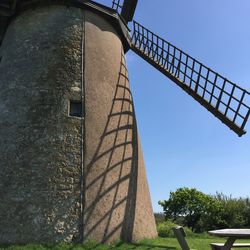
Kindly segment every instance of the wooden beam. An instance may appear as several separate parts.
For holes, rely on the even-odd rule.
[[[133,20],[134,15],[138,1],[139,0],[124,0],[124,3],[122,8],[121,15],[125,21],[127,23]]]

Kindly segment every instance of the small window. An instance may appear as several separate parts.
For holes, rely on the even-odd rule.
[[[69,114],[70,116],[77,117],[82,117],[82,102],[76,101],[70,101]]]

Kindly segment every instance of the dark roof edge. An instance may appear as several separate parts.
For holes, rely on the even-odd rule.
[[[0,44],[2,42],[6,28],[13,17],[15,17],[19,13],[27,9],[33,8],[38,6],[57,5],[64,5],[70,7],[84,8],[93,12],[100,15],[110,22],[117,32],[120,37],[123,44],[124,50],[126,53],[130,49],[131,45],[130,31],[127,25],[117,12],[113,9],[93,1],[83,0],[52,0],[54,1],[48,0],[18,0],[18,2],[15,10],[8,10],[0,6]]]

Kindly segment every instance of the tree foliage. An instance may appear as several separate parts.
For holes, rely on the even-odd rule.
[[[196,232],[201,232],[214,229],[229,227],[243,227],[250,226],[250,203],[249,199],[233,199],[232,197],[228,197],[218,192],[215,196],[205,194],[194,188],[179,188],[174,192],[170,192],[169,200],[160,201],[159,203],[163,208],[166,220],[170,219],[177,223],[190,228]]]

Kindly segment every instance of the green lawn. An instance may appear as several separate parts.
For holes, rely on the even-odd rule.
[[[4,249],[13,250],[91,250],[89,249],[98,250],[110,250],[108,249],[117,250],[181,250],[175,238],[158,238],[154,240],[145,240],[137,243],[131,244],[122,243],[122,242],[111,245],[101,245],[90,243],[83,245],[74,245],[70,244],[56,245],[38,245],[16,246],[0,246],[0,250]],[[212,242],[224,242],[224,240],[222,239],[208,237],[202,238],[194,237],[196,238],[186,238],[191,248],[199,250],[211,250],[209,244]],[[246,250],[250,250],[250,248],[243,248]]]

